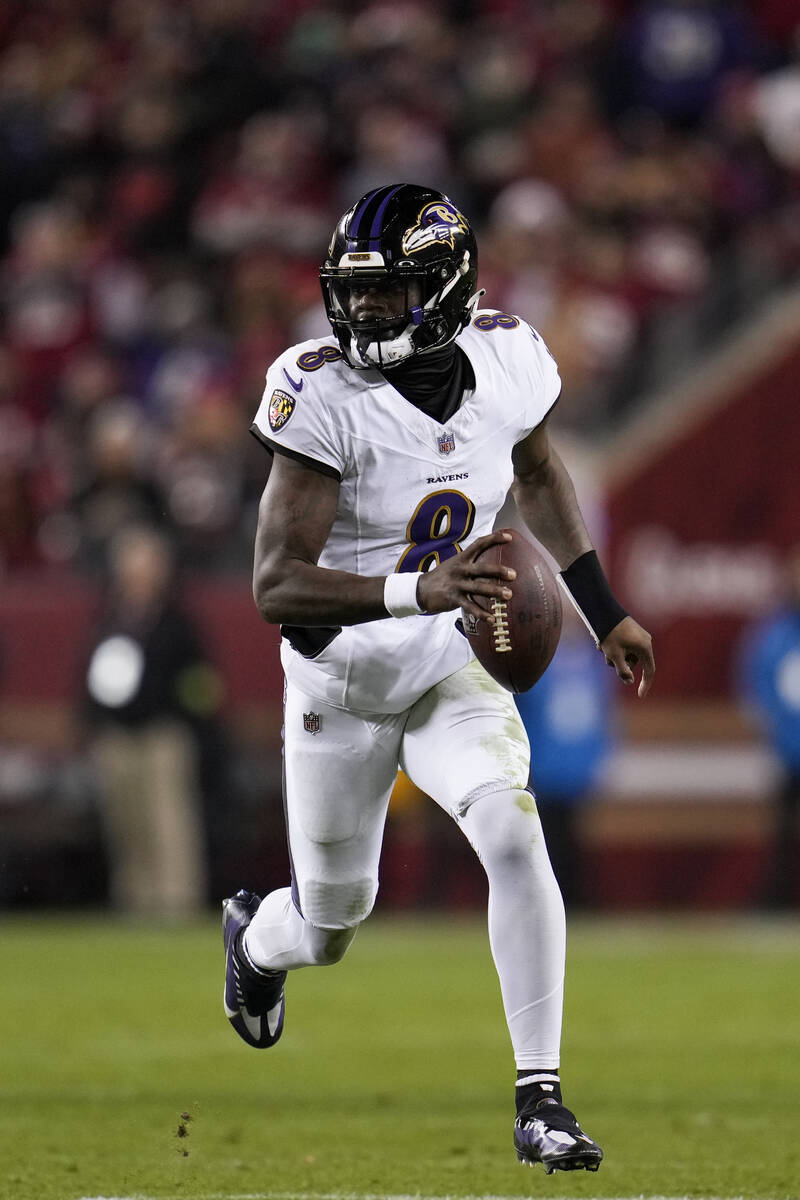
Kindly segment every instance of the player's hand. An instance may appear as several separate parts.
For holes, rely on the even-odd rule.
[[[459,608],[479,619],[494,625],[494,616],[476,603],[473,597],[477,596],[509,600],[512,594],[509,584],[517,577],[514,569],[475,560],[490,546],[513,540],[507,531],[497,531],[478,539],[466,550],[457,554],[430,571],[420,575],[417,590],[417,598],[423,610],[429,613],[447,612]]]
[[[608,665],[613,667],[624,684],[634,684],[634,667],[641,666],[641,676],[637,693],[639,698],[644,698],[650,689],[655,671],[655,665],[650,634],[645,630],[631,617],[627,616],[615,626],[600,645],[600,650],[604,655]]]

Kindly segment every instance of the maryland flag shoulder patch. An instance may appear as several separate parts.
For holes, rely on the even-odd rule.
[[[296,401],[291,395],[277,388],[272,394],[269,405],[268,416],[270,429],[274,432],[278,432],[289,420],[296,406]]]

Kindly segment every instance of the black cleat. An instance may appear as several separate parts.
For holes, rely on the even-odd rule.
[[[603,1150],[582,1131],[573,1113],[551,1096],[540,1099],[535,1105],[523,1110],[517,1117],[514,1130],[514,1144],[520,1163],[530,1166],[540,1162],[548,1175],[557,1170],[565,1171],[583,1169],[596,1172],[603,1157]]]
[[[240,946],[242,932],[249,925],[261,902],[261,898],[254,893],[240,889],[233,897],[223,901],[223,938],[226,956],[224,999],[225,1012],[232,1026],[243,1040],[255,1048],[269,1048],[279,1040],[283,1029],[285,1005],[284,987],[286,971],[260,971],[243,958]]]

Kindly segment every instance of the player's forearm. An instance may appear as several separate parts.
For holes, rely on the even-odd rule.
[[[536,539],[551,553],[562,570],[568,567],[576,558],[592,549],[592,543],[582,517],[570,476],[557,454],[552,449],[544,460],[517,474],[513,486],[513,492],[519,513]]]
[[[384,601],[384,578],[370,577],[325,568],[298,560],[278,565],[267,564],[254,574],[254,598],[260,614],[267,623],[315,626],[334,625],[353,625],[387,617]]]

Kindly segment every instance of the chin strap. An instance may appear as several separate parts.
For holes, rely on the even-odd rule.
[[[398,337],[385,341],[367,341],[368,335],[351,334],[348,357],[355,360],[356,364],[365,367],[379,369],[405,360],[415,352],[411,334],[416,326],[410,322]]]
[[[465,307],[469,314],[468,320],[471,320],[482,298],[486,293],[486,289],[480,289],[472,295],[466,303]]]
[[[429,304],[440,303],[449,292],[462,277],[468,273],[470,258],[469,251],[465,251],[460,263],[451,279],[445,284],[438,294],[433,297]]]
[[[458,268],[438,293],[434,294],[422,308],[416,307],[410,311],[411,320],[402,332],[395,338],[384,341],[366,341],[367,334],[360,337],[355,333],[351,333],[348,357],[357,366],[380,369],[400,362],[410,357],[416,351],[411,335],[422,323],[424,313],[434,310],[470,269],[470,251],[465,251]],[[480,289],[466,301],[465,309],[468,315],[465,325],[471,321],[481,299],[485,294],[485,289]],[[453,340],[457,334],[457,329],[449,340]]]

